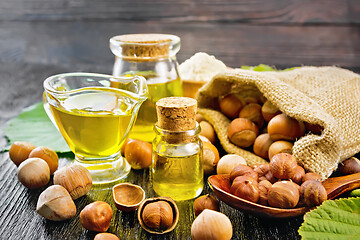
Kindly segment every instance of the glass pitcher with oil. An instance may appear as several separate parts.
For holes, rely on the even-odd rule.
[[[110,49],[115,55],[115,61],[113,71],[113,76],[131,76],[138,75],[143,76],[146,80],[149,92],[149,98],[141,105],[135,125],[129,137],[140,139],[150,142],[154,139],[155,135],[153,128],[157,120],[155,104],[160,98],[175,96],[183,96],[182,84],[177,69],[178,64],[175,56],[180,49],[180,38],[174,35],[162,34],[129,34],[116,36],[110,39]]]
[[[94,184],[110,183],[126,177],[130,170],[130,166],[120,154],[120,150],[123,143],[130,131],[136,119],[140,106],[146,99],[148,94],[146,83],[144,78],[139,76],[131,77],[115,77],[108,75],[85,73],[67,73],[49,77],[44,82],[45,94],[44,103],[44,107],[48,115],[54,124],[56,126],[75,155],[75,163],[82,165],[88,169],[92,176]],[[110,86],[116,81],[116,88]]]

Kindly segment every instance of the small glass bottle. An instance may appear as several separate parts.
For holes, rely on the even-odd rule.
[[[202,149],[202,142],[199,137],[200,129],[199,125],[195,119],[197,103],[195,99],[182,97],[169,97],[161,99],[157,102],[156,107],[158,117],[158,121],[154,126],[156,136],[153,142],[153,162],[151,168],[151,172],[153,188],[157,195],[170,197],[177,201],[182,200],[186,200],[194,198],[201,194],[203,187]]]
[[[131,138],[141,139],[150,142],[154,139],[155,135],[153,127],[157,120],[156,116],[155,103],[161,98],[173,96],[183,96],[182,84],[177,70],[178,64],[175,56],[180,49],[180,38],[174,35],[162,34],[128,34],[112,37],[110,40],[110,49],[116,55],[113,71],[113,76],[131,76],[138,75],[143,76],[146,80],[149,92],[148,99],[142,105],[139,111],[137,119],[130,135]]]

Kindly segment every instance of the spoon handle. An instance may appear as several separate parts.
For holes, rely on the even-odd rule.
[[[339,177],[329,178],[322,183],[326,190],[327,191],[328,199],[332,199],[347,191],[360,187],[360,172],[353,174]]]

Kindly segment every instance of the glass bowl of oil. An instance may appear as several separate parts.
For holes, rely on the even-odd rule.
[[[45,93],[44,106],[45,110],[52,121],[60,132],[75,155],[75,163],[82,165],[88,169],[92,176],[94,184],[106,184],[118,181],[126,177],[130,171],[130,167],[126,160],[121,156],[120,151],[122,145],[132,128],[136,119],[138,111],[142,103],[146,100],[148,92],[145,78],[140,76],[126,77],[116,77],[108,75],[89,73],[66,73],[49,77],[44,82]],[[116,82],[116,87],[111,87],[113,82]]]

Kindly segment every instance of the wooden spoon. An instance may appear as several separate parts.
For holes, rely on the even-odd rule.
[[[236,209],[251,213],[255,215],[268,217],[281,218],[294,217],[302,215],[311,209],[307,207],[302,207],[290,209],[284,209],[265,206],[255,203],[246,200],[238,197],[230,193],[230,181],[228,173],[223,175],[213,175],[208,178],[208,182],[213,190],[216,196],[221,200],[232,207]],[[322,183],[326,190],[327,191],[328,199],[332,199],[347,191],[360,187],[360,173],[353,174],[339,177],[330,178],[326,180]]]

